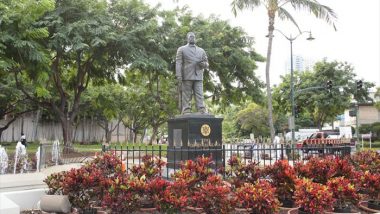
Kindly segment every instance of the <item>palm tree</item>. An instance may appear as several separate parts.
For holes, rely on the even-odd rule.
[[[299,10],[306,9],[317,18],[324,19],[327,23],[331,24],[335,27],[333,21],[336,17],[336,15],[332,9],[327,6],[321,4],[315,0],[233,0],[231,4],[233,13],[236,17],[237,13],[237,10],[249,9],[253,9],[260,6],[264,6],[266,7],[269,20],[268,29],[268,45],[267,50],[266,73],[266,83],[268,107],[268,117],[270,129],[271,139],[272,143],[274,138],[275,132],[273,122],[273,113],[271,89],[269,76],[272,44],[275,21],[276,15],[282,20],[290,20],[299,30],[299,28],[295,20],[290,13],[286,10],[284,6],[291,5],[295,10]]]

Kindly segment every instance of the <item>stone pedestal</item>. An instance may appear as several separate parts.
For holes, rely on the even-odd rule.
[[[208,156],[212,155],[214,161],[219,165],[221,164],[222,160],[222,122],[223,118],[217,118],[213,115],[195,114],[189,114],[178,116],[168,121],[168,136],[169,144],[167,152],[168,168],[179,168],[179,162],[186,160],[195,160],[199,156],[203,155]]]

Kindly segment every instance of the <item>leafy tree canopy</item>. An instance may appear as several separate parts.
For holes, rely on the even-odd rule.
[[[375,106],[380,112],[380,88],[379,86],[376,90],[375,94],[375,98],[377,98],[378,99],[376,103],[375,102]]]
[[[159,7],[151,8],[139,0],[76,0],[42,0],[37,2],[30,0],[12,1],[0,2],[0,11],[2,15],[0,41],[0,70],[13,73],[17,86],[27,98],[56,114],[62,125],[64,142],[70,146],[72,134],[72,123],[80,112],[82,94],[90,84],[95,86],[115,82],[117,77],[120,82],[124,84],[131,80],[126,73],[138,71],[150,80],[171,81],[170,77],[173,76],[176,49],[185,43],[185,34],[190,31],[197,32],[198,44],[209,53],[210,69],[205,75],[205,89],[214,102],[220,102],[224,107],[232,103],[238,103],[249,97],[260,102],[262,84],[254,74],[256,62],[264,59],[253,50],[253,41],[242,29],[233,27],[226,22],[214,17],[206,18],[200,16],[194,17],[187,9],[179,9],[172,11],[159,11]],[[162,84],[167,88],[172,88],[168,82]],[[159,90],[156,90],[156,99]]]
[[[315,64],[313,71],[301,72],[295,72],[295,80],[294,84],[296,105],[298,105],[301,113],[308,113],[314,121],[314,125],[321,128],[324,122],[330,122],[350,107],[353,96],[360,102],[369,101],[368,90],[375,85],[369,82],[363,82],[363,88],[357,90],[354,69],[349,63],[335,61],[331,62],[324,60]],[[274,89],[273,97],[276,102],[274,106],[276,111],[283,113],[291,112],[290,95],[290,74],[282,77],[282,83]],[[326,85],[327,81],[332,81],[333,85],[332,90],[327,90]]]
[[[185,8],[172,11],[162,11],[161,15],[163,19],[159,34],[165,37],[159,40],[163,47],[166,47],[164,52],[160,54],[168,63],[173,76],[175,65],[175,54],[178,47],[186,44],[186,34],[191,31],[195,32],[197,39],[197,45],[203,48],[206,52],[208,56],[210,66],[209,70],[204,73],[204,89],[206,92],[206,96],[210,97],[214,103],[219,103],[222,108],[232,103],[240,103],[246,99],[251,98],[260,103],[263,97],[260,89],[263,87],[263,83],[257,78],[254,71],[257,69],[256,61],[264,61],[263,57],[256,53],[253,47],[254,43],[253,38],[249,37],[241,28],[229,26],[229,23],[213,16],[206,18],[199,16],[194,16]]]
[[[56,2],[52,6],[40,13],[42,17],[35,18],[28,23],[25,31],[30,32],[29,28],[40,33],[35,36],[18,38],[17,36],[11,40],[5,40],[4,44],[7,48],[4,54],[6,59],[11,59],[15,62],[7,63],[7,69],[15,73],[18,86],[28,98],[58,115],[62,124],[65,143],[71,142],[71,124],[79,112],[80,100],[82,94],[91,82],[95,85],[114,81],[119,67],[129,65],[146,52],[145,45],[149,36],[154,32],[152,23],[156,23],[156,14],[155,9],[151,9],[146,5],[137,0],[110,1],[102,0],[80,0],[76,1],[62,0]],[[23,35],[23,30],[16,27],[23,24],[23,20],[19,19],[9,23],[10,29],[4,29],[8,33],[14,35]],[[35,90],[30,91],[25,89],[25,81],[30,81],[35,86]],[[28,1],[21,1],[21,7],[28,6]]]
[[[45,13],[53,9],[55,4],[50,0],[42,0],[37,2],[32,0],[25,0],[17,1],[5,0],[0,2],[0,89],[0,120],[2,120],[0,124],[0,138],[2,132],[13,122],[24,113],[34,110],[37,107],[32,103],[17,89],[15,80],[11,70],[20,68],[20,63],[16,60],[21,56],[25,56],[25,61],[32,62],[39,60],[44,56],[36,50],[42,47],[38,43],[39,40],[47,37],[48,33],[46,28],[37,28],[32,25]],[[28,82],[23,85],[29,90],[34,89]]]
[[[121,120],[126,116],[125,107],[127,104],[126,90],[120,85],[118,84],[108,84],[101,86],[89,87],[87,91],[85,92],[83,97],[84,105],[86,105],[86,112],[91,115],[97,117],[97,124],[105,130],[106,142],[110,142],[112,132],[116,129]],[[117,121],[114,124],[113,121]]]
[[[247,107],[237,113],[237,122],[241,129],[244,136],[244,131],[250,131],[247,133],[254,133],[256,137],[257,136],[269,136],[269,129],[268,122],[266,117],[268,113],[267,109],[254,103],[250,103]]]

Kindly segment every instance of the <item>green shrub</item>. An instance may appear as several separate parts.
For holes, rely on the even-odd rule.
[[[380,140],[380,122],[374,122],[376,123],[368,124],[364,124],[360,126],[360,133],[364,134],[371,133],[372,133],[372,136],[371,141]]]

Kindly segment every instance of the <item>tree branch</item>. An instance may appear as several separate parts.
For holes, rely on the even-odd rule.
[[[0,131],[6,130],[9,126],[9,125],[13,123],[17,118],[26,113],[31,112],[37,109],[35,108],[31,109],[30,109],[20,112],[19,112],[13,115],[13,117],[10,121],[9,120],[7,124],[6,122],[6,125],[2,127],[0,127]]]
[[[14,70],[13,72],[15,75],[16,87],[30,100],[38,105],[42,106],[47,108],[51,106],[52,105],[48,102],[42,102],[35,98],[27,92],[25,88],[22,86],[22,82],[18,79],[18,75],[19,71],[21,74],[21,69],[16,69],[18,70]]]

